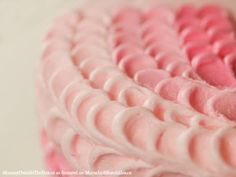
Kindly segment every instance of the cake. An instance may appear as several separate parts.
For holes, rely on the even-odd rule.
[[[46,168],[57,175],[65,177],[69,176],[78,177],[90,176],[149,177],[236,177],[236,53],[236,44],[235,29],[232,18],[227,9],[218,5],[211,4],[200,6],[185,5],[174,7],[137,2],[94,2],[85,4],[56,19],[44,41],[44,49],[38,66],[37,77],[37,104],[40,123],[40,134],[44,152]]]

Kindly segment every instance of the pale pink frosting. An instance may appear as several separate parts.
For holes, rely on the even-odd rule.
[[[42,143],[44,147],[47,167],[52,170],[111,170],[120,170],[133,172],[128,176],[139,177],[232,177],[236,176],[236,121],[235,60],[235,41],[232,25],[225,10],[216,6],[206,6],[199,9],[189,6],[183,7],[176,11],[162,6],[155,6],[143,9],[142,3],[130,6],[112,5],[108,3],[95,8],[88,6],[71,12],[56,20],[45,40],[45,48],[39,66],[37,78],[37,90],[39,114],[42,128]],[[223,19],[219,23],[214,18]]]

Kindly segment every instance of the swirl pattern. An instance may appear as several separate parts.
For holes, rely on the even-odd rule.
[[[235,88],[236,40],[233,25],[226,9],[211,4],[200,8],[189,6],[183,6],[176,10],[161,6],[153,6],[145,8],[139,4],[124,7],[124,3],[115,5],[98,3],[96,8],[89,6],[74,10],[56,20],[45,40],[45,47],[39,65],[37,80],[37,90],[39,115],[42,127],[42,141],[47,167],[52,170],[89,170],[94,171],[111,170],[119,170],[133,172],[128,176],[143,177],[236,177],[236,95]]]

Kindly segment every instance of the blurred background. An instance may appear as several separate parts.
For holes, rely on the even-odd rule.
[[[2,170],[41,170],[43,169],[38,132],[37,119],[35,111],[33,82],[34,78],[34,70],[36,62],[39,57],[42,46],[42,39],[47,30],[49,25],[55,17],[67,10],[82,2],[78,0],[0,0],[0,176],[2,176]],[[230,7],[233,13],[236,8],[236,0],[220,0],[210,1],[202,0],[203,3],[214,2]],[[176,3],[178,4],[190,1],[178,0],[172,0],[164,1],[163,2],[171,4]],[[195,4],[200,2],[192,0]]]
[[[58,15],[78,4],[78,0],[0,0],[0,176],[2,176],[2,170],[41,170],[43,169],[38,132],[37,119],[35,111],[34,96],[34,90],[33,86],[34,82],[34,71],[36,62],[39,58],[42,47],[42,39],[53,19]]]

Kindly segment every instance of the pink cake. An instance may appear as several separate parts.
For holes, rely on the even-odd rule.
[[[56,172],[78,172],[74,174],[62,174],[56,176],[64,176],[83,177],[89,175],[82,172],[90,172],[95,174],[89,176],[144,177],[236,177],[236,48],[236,41],[234,25],[230,15],[225,8],[214,5],[207,5],[200,7],[187,5],[179,7],[169,7],[144,3],[108,3],[94,2],[76,9],[57,19],[45,39],[45,47],[39,66],[37,78],[37,89],[38,107],[42,141],[47,169]]]

